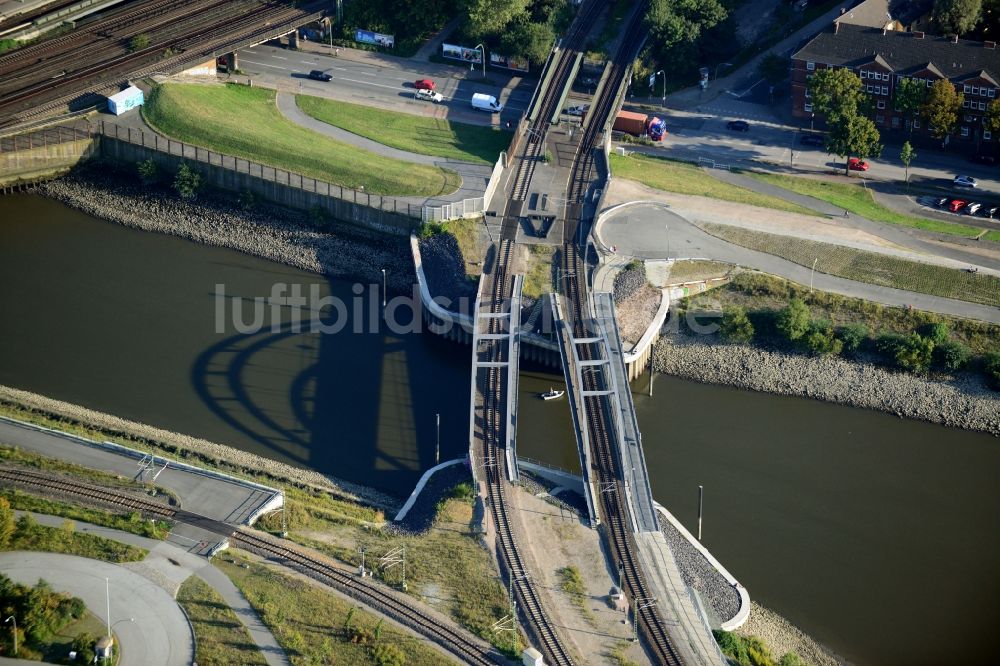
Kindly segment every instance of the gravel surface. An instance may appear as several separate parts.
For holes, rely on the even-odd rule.
[[[979,375],[967,374],[949,381],[933,380],[836,357],[814,357],[722,343],[704,336],[685,336],[674,331],[659,340],[654,350],[656,371],[699,381],[785,395],[803,396],[868,409],[876,409],[904,417],[989,433],[1000,437],[1000,393],[991,390]]]
[[[419,244],[422,263],[429,290],[432,296],[450,299],[451,303],[446,305],[449,310],[455,311],[472,312],[477,288],[477,281],[468,279],[460,248],[454,236],[446,233],[440,233],[427,238],[420,239]]]
[[[654,319],[663,296],[663,291],[644,283],[641,287],[620,302],[616,302],[616,309],[621,337],[629,346],[637,344]]]
[[[700,594],[702,601],[711,606],[705,610],[711,615],[713,611],[720,622],[725,622],[736,616],[740,609],[740,597],[736,590],[708,560],[664,517],[660,515],[660,525],[686,585],[693,588]]]
[[[621,270],[615,277],[613,283],[613,292],[616,305],[619,304],[633,294],[637,292],[647,284],[644,267],[636,269]]]
[[[63,178],[46,183],[38,188],[40,193],[87,213],[131,228],[173,235],[204,244],[228,248],[309,271],[335,277],[373,283],[381,282],[381,269],[387,268],[389,290],[409,294],[414,280],[412,260],[406,239],[390,237],[340,223],[312,221],[307,213],[259,203],[246,212],[228,195],[208,191],[193,201],[184,201],[170,190],[143,187],[129,173],[87,165]]]
[[[778,658],[793,650],[810,666],[838,666],[847,662],[811,638],[781,616],[751,600],[751,613],[746,623],[735,632],[745,636],[756,636],[769,646],[774,657]]]

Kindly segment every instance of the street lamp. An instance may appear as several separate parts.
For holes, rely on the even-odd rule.
[[[716,68],[715,70],[715,74],[714,79],[717,80],[718,78],[718,74],[719,68],[724,66],[731,67],[733,63],[729,63],[728,62],[724,63],[719,63]]]
[[[485,47],[480,43],[475,46],[473,50],[480,50],[482,57],[482,75],[485,80]],[[470,70],[474,70],[474,61],[471,65]]]
[[[17,656],[18,650],[18,643],[16,619],[12,614],[5,620],[5,624],[9,622],[13,622],[13,638],[14,652],[14,656]]]
[[[663,87],[662,89],[661,106],[665,107],[665,95],[666,89],[665,74],[664,70],[660,70],[654,74],[654,78],[657,74],[662,76],[662,83]]]
[[[382,307],[385,308],[386,306],[386,269],[381,269],[383,281],[383,292]]]

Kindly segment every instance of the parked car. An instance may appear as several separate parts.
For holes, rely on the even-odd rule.
[[[978,184],[975,178],[970,176],[960,175],[954,178],[954,186],[959,187],[963,187],[976,188]]]
[[[865,161],[855,157],[853,157],[848,160],[848,169],[856,171],[865,171],[869,170],[870,165]]]
[[[416,89],[414,96],[417,100],[418,99],[431,101],[435,103],[439,103],[443,100],[443,96],[439,93],[430,89]]]
[[[823,136],[819,134],[806,134],[801,136],[799,142],[803,145],[814,146],[821,147],[825,145],[825,140]]]
[[[414,82],[414,87],[418,90],[432,90],[432,91],[436,89],[436,84],[434,80],[424,78],[426,79],[419,79]]]
[[[978,213],[981,217],[994,218],[1000,209],[996,206],[984,206],[979,209]]]
[[[971,157],[971,161],[980,164],[986,165],[993,166],[997,164],[997,157],[993,155],[981,154],[977,154]]]
[[[947,206],[950,201],[950,197],[942,197],[935,200],[934,203],[935,206],[941,208]]]
[[[309,72],[308,77],[310,79],[324,82],[328,82],[332,80],[332,76],[329,74],[321,70],[313,70]]]
[[[965,200],[957,199],[953,199],[949,204],[949,209],[953,212],[957,212],[963,208],[967,203]]]
[[[584,116],[589,109],[589,105],[576,105],[566,109],[565,113],[571,116]]]
[[[741,120],[734,120],[727,123],[727,129],[732,130],[730,131],[746,132],[749,130],[749,126],[748,122]]]
[[[970,202],[964,207],[963,212],[970,215],[975,214],[982,206],[982,204],[977,202]]]

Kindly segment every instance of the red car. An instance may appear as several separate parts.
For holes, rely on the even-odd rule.
[[[957,212],[964,208],[968,202],[964,200],[958,199],[953,199],[949,204],[949,209],[953,212]]]
[[[848,167],[850,170],[861,171],[867,171],[869,168],[869,164],[866,162],[857,158],[852,157],[848,161]]]
[[[419,79],[414,82],[415,88],[419,90],[435,90],[436,86],[435,81],[428,79]]]

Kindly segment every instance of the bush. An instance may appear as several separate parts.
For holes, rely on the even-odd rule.
[[[807,666],[806,662],[794,651],[790,651],[782,656],[777,666]]]
[[[742,666],[774,666],[774,661],[767,646],[758,637],[744,637],[737,634],[720,630],[713,630],[713,634],[722,652],[734,662]]]
[[[984,360],[984,369],[989,383],[995,390],[1000,390],[1000,352],[990,352],[985,355]]]
[[[912,333],[904,338],[896,350],[895,357],[896,364],[902,369],[914,372],[924,372],[930,365],[934,348],[934,341],[916,333]]]
[[[724,339],[730,342],[739,343],[748,343],[754,338],[754,327],[743,308],[736,306],[724,308],[721,327],[721,333]]]
[[[922,336],[933,341],[934,345],[939,345],[948,341],[950,337],[950,332],[947,324],[939,322],[924,326],[921,331]]]
[[[970,348],[959,342],[945,341],[935,345],[933,352],[933,361],[936,368],[946,371],[952,372],[960,370],[967,366],[972,357],[972,353]]]
[[[834,332],[833,327],[831,322],[827,320],[816,320],[810,322],[808,331],[801,339],[806,348],[813,354],[838,354],[842,351],[843,345],[842,341],[836,338]]]
[[[856,352],[870,335],[868,327],[864,324],[856,323],[846,325],[838,328],[836,333],[837,337],[841,342],[843,351],[850,353]]]
[[[88,633],[81,633],[74,638],[71,649],[77,652],[77,661],[84,664],[88,664],[93,662],[95,657],[95,651],[94,649],[96,641],[95,637]]]
[[[257,205],[257,198],[253,192],[249,190],[242,190],[238,196],[238,201],[241,208],[246,211],[252,210]]]
[[[875,341],[875,349],[884,362],[893,365],[896,361],[896,354],[904,342],[905,337],[900,334],[891,332],[879,334]]]
[[[373,655],[375,661],[378,666],[403,666],[406,662],[406,654],[396,646],[389,644],[381,644],[375,647]]]
[[[137,168],[140,177],[143,183],[147,185],[156,182],[158,174],[157,163],[151,158],[150,158],[138,163]]]
[[[132,38],[129,43],[129,50],[135,52],[147,48],[150,44],[151,41],[149,35],[145,33],[140,33]]]
[[[182,162],[179,166],[176,174],[173,186],[179,195],[184,198],[194,198],[202,185],[200,173],[196,170],[189,166],[186,162]]]
[[[779,311],[776,322],[777,330],[789,340],[796,341],[808,332],[810,324],[810,313],[807,305],[800,299],[794,298],[789,301],[787,306]]]

